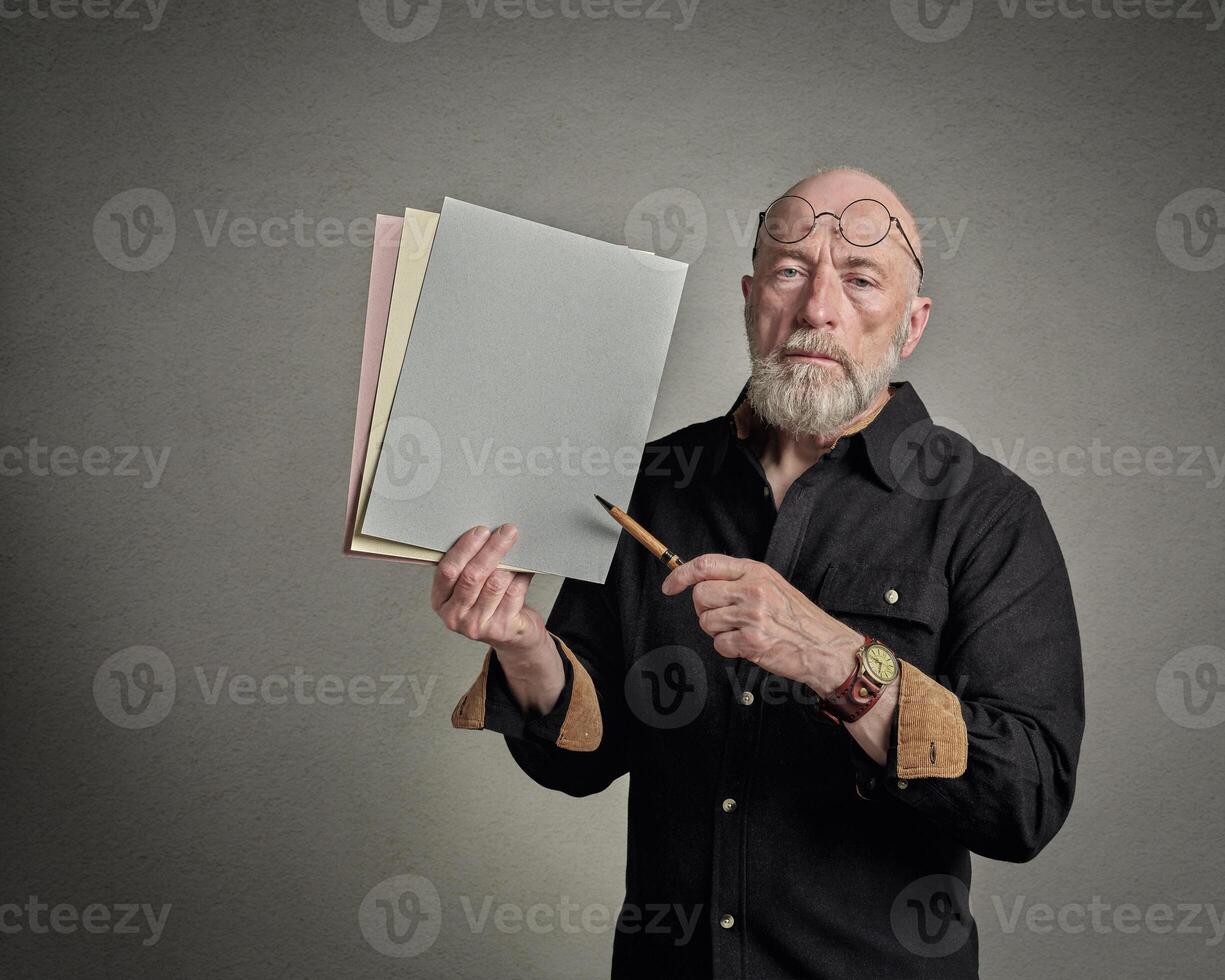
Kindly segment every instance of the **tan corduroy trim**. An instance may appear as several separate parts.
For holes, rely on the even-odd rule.
[[[562,652],[570,662],[573,675],[571,699],[556,743],[558,747],[575,751],[594,751],[602,741],[602,720],[593,682],[587,672],[563,640],[550,633],[557,641]],[[452,727],[460,729],[479,730],[485,727],[486,688],[493,649],[491,646],[486,652],[481,671],[471,686],[461,697],[454,708],[451,717]]]
[[[962,775],[967,767],[968,736],[958,697],[917,668],[905,661],[900,661],[897,763],[897,777],[905,779],[932,777],[954,778]]]
[[[747,438],[751,430],[751,418],[753,410],[751,404],[746,398],[736,410],[733,414],[735,425],[737,438],[742,440]]]
[[[559,747],[579,751],[593,751],[601,744],[603,730],[599,705],[592,679],[564,641],[556,637],[561,649],[572,665],[573,679],[571,699],[556,743]]]
[[[491,646],[486,652],[480,673],[468,690],[463,694],[452,711],[451,722],[453,727],[461,729],[484,729],[486,694],[486,686],[493,649]]]

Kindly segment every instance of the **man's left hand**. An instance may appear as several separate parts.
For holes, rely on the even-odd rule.
[[[862,645],[864,636],[826,613],[773,568],[761,562],[714,553],[700,555],[672,570],[662,583],[663,594],[674,595],[693,585],[692,601],[702,630],[713,638],[715,651],[725,658],[744,658],[774,674],[807,684],[819,696],[828,697],[856,667],[855,651]]]

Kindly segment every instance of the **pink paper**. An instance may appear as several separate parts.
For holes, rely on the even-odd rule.
[[[376,218],[375,242],[373,246],[358,395],[343,550],[344,554],[365,557],[387,557],[351,550],[350,545],[354,530],[362,473],[371,426],[373,409],[395,275],[404,217],[378,214]],[[408,562],[413,559],[394,559]]]

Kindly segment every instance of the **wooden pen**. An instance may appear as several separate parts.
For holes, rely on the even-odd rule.
[[[611,504],[599,495],[595,494],[597,500],[620,525],[670,569],[674,569],[683,563],[683,559],[668,548],[622,509]]]

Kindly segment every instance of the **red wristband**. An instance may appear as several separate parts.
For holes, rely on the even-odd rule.
[[[819,709],[826,717],[839,724],[853,723],[863,716],[878,701],[885,687],[874,681],[865,673],[862,655],[864,650],[876,641],[870,636],[864,635],[864,643],[855,651],[856,665],[849,677],[827,699],[822,699]]]

